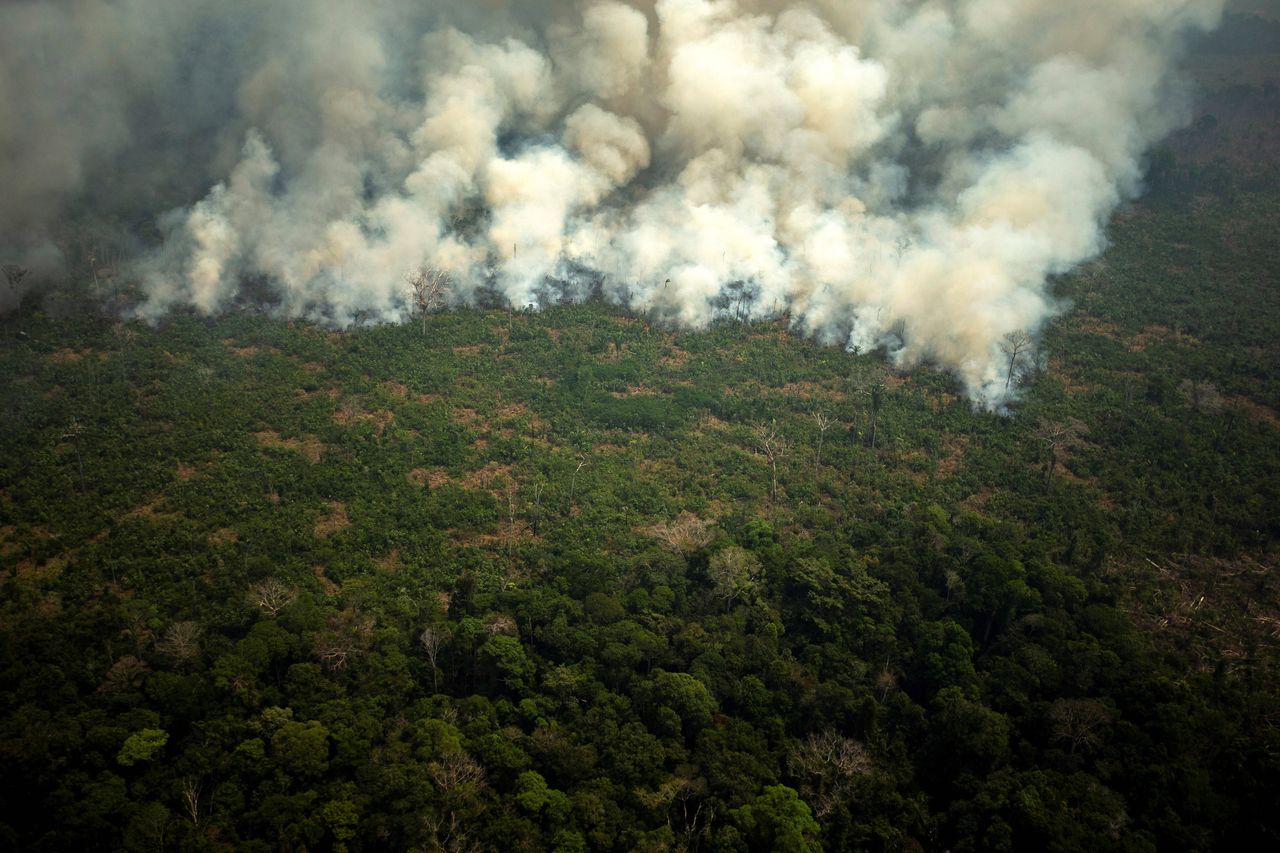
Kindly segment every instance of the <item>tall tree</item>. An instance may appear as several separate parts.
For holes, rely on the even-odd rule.
[[[423,264],[408,273],[406,279],[409,285],[412,297],[421,319],[421,333],[425,336],[428,316],[444,306],[449,292],[451,281],[448,273],[441,269]]]
[[[1024,330],[1019,329],[1010,332],[1003,337],[1000,343],[1000,349],[1007,359],[1006,374],[1006,380],[1003,393],[1007,393],[1022,364],[1028,359],[1032,352],[1034,344],[1030,335]]]

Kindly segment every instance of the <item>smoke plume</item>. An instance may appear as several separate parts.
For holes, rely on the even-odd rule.
[[[361,316],[396,322],[411,312],[404,273],[423,263],[449,271],[458,302],[497,296],[516,308],[595,293],[673,324],[697,328],[723,316],[788,316],[797,331],[858,350],[884,347],[899,366],[928,360],[954,371],[976,401],[998,403],[1007,383],[999,343],[1010,331],[1035,331],[1056,309],[1045,281],[1101,251],[1103,224],[1118,202],[1140,190],[1143,151],[1185,118],[1171,69],[1186,35],[1215,26],[1224,0],[812,0],[806,4],[757,0],[487,0],[466,4],[411,0],[43,0],[0,7],[0,248],[8,259],[32,265],[57,253],[68,222],[132,235],[147,319],[183,305],[213,314],[229,305],[248,276],[266,282],[281,313],[341,325]]]

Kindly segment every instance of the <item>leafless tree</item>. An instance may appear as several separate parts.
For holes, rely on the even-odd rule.
[[[704,521],[688,511],[682,513],[670,524],[659,523],[650,528],[649,532],[663,543],[668,549],[681,556],[687,557],[709,544],[712,539],[712,535]]]
[[[1045,488],[1049,488],[1052,478],[1060,459],[1060,454],[1079,441],[1081,437],[1087,430],[1083,423],[1072,418],[1062,422],[1042,421],[1036,432],[1036,436],[1045,446],[1048,454],[1046,463]]]
[[[199,641],[202,631],[199,625],[192,621],[182,621],[170,625],[166,630],[163,637],[157,644],[158,650],[181,663],[186,663],[199,655]]]
[[[451,639],[451,633],[447,626],[427,626],[419,636],[419,643],[431,664],[433,679],[433,690],[438,688],[438,671],[437,660],[439,654]]]
[[[423,264],[405,275],[413,300],[421,318],[421,332],[425,337],[428,316],[444,306],[451,284],[450,276],[442,269]]]
[[[820,468],[821,464],[822,449],[825,433],[829,429],[834,425],[835,421],[824,412],[818,410],[812,411],[812,416],[819,432],[819,436],[816,451],[816,461],[815,466]]]
[[[725,600],[727,609],[731,608],[735,600],[752,595],[758,587],[762,570],[759,560],[752,554],[739,546],[731,545],[717,552],[709,561],[708,574],[714,586],[714,591],[717,596]]]
[[[202,793],[202,782],[198,777],[187,776],[182,780],[180,793],[184,809],[188,818],[194,826],[199,826],[200,820],[200,801]]]
[[[813,805],[816,817],[823,818],[839,805],[848,801],[854,781],[870,772],[872,763],[865,747],[859,742],[832,731],[812,733],[792,748],[788,760],[789,770],[802,781],[801,786],[807,802]]]
[[[1054,740],[1069,742],[1071,754],[1078,749],[1091,749],[1101,742],[1104,729],[1110,720],[1110,713],[1102,703],[1091,699],[1061,699],[1054,702],[1049,711],[1049,718],[1053,725]]]
[[[1024,330],[1014,330],[1003,337],[1000,343],[1000,349],[1008,360],[1004,392],[1007,393],[1022,364],[1032,352],[1034,343],[1030,335]]]
[[[578,463],[571,477],[571,488],[569,498],[570,509],[572,509],[576,492],[576,480],[579,473],[588,463],[588,460],[585,456],[580,458]]]
[[[756,446],[765,457],[770,467],[771,477],[770,502],[776,504],[778,479],[778,463],[786,454],[788,448],[785,437],[779,433],[776,422],[772,422],[769,426],[759,425],[756,430]]]
[[[297,597],[297,590],[274,578],[269,578],[250,587],[248,596],[252,605],[262,609],[269,617],[274,618],[285,608],[294,602]]]
[[[85,427],[74,415],[70,421],[66,432],[60,436],[60,440],[70,440],[76,455],[81,493],[85,490],[85,484],[83,464],[83,458],[81,450],[81,438],[85,431]]]

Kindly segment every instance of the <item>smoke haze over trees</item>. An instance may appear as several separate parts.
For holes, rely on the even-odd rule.
[[[884,347],[900,366],[928,359],[954,371],[977,401],[998,402],[1009,384],[1000,343],[1011,332],[1038,329],[1058,308],[1045,280],[1100,252],[1104,221],[1119,202],[1140,189],[1144,151],[1185,119],[1174,64],[1186,36],[1217,24],[1223,0],[1094,0],[1065,7],[1036,0],[781,2],[685,0],[349,4],[316,0],[84,0],[7,4],[0,12],[0,247],[6,260],[34,270],[29,288],[68,263],[67,223],[122,246],[144,288],[140,314],[155,319],[178,305],[213,314],[230,304],[246,276],[264,279],[280,313],[343,326],[359,316],[398,322],[414,313],[404,273],[425,264],[449,273],[456,301],[490,298],[520,307],[597,294],[672,324],[695,328],[715,320],[731,287],[753,295],[736,312],[753,318],[789,314],[793,327],[822,341],[861,350]]]

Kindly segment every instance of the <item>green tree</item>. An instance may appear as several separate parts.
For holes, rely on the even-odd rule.
[[[752,803],[732,811],[731,815],[751,853],[819,853],[822,848],[818,840],[819,827],[809,808],[793,789],[780,785],[768,786]]]

